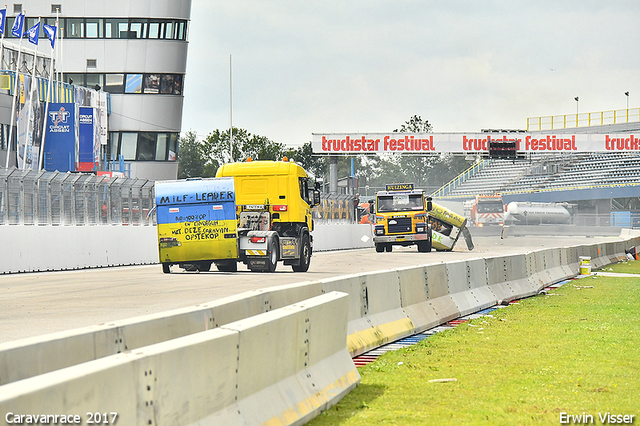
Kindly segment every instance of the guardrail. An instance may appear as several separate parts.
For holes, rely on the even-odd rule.
[[[551,116],[531,117],[527,119],[527,131],[535,131],[574,128],[590,126],[596,126],[635,122],[640,121],[640,108],[634,108],[632,109],[626,109],[584,113],[570,114]]]

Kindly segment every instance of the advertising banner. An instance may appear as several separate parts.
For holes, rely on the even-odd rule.
[[[47,121],[44,152],[44,166],[47,171],[53,171],[57,170],[62,172],[75,171],[76,147],[76,116],[74,103],[50,103]]]
[[[95,163],[100,161],[100,136],[96,118],[96,109],[89,107],[79,107],[79,118],[78,122],[79,132],[78,157],[78,170],[89,171],[93,169]]]
[[[424,133],[420,134],[410,133],[347,133],[313,134],[312,143],[313,152],[327,154],[372,154],[391,153],[420,154],[454,152],[459,153],[488,152],[489,142],[516,141],[516,150],[520,152],[545,153],[592,152],[640,152],[640,133],[582,134],[555,134],[551,132],[546,133]]]

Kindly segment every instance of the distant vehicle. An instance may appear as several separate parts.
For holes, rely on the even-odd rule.
[[[510,224],[532,225],[545,224],[566,224],[571,223],[573,212],[573,206],[567,203],[547,203],[525,202],[510,202],[507,206],[505,216],[505,223]]]
[[[416,244],[419,252],[429,252],[433,249],[440,251],[451,251],[462,234],[470,251],[474,248],[469,231],[466,227],[467,220],[463,217],[442,206],[432,202],[431,198],[426,197],[423,190],[415,189],[413,184],[388,184],[385,191],[379,191],[376,195],[376,200],[371,200],[370,204],[375,207],[374,243],[377,252],[391,252],[393,245],[407,246]]]
[[[476,197],[471,206],[470,217],[473,224],[479,227],[490,225],[495,225],[502,226],[504,223],[504,203],[501,195],[480,195]]]

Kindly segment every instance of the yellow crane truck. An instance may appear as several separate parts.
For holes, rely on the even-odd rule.
[[[155,182],[159,259],[165,273],[169,273],[173,264],[188,270],[208,271],[214,263],[220,272],[236,272],[238,262],[244,263],[252,271],[275,271],[278,260],[291,267],[297,272],[306,272],[309,268],[313,246],[313,223],[311,209],[320,202],[319,186],[299,164],[285,161],[253,161],[225,164],[219,168],[215,178]]]
[[[451,251],[456,243],[460,235],[464,235],[469,250],[474,249],[470,234],[466,226],[466,219],[444,207],[432,202],[431,197],[426,197],[423,190],[414,188],[414,184],[408,183],[386,185],[385,190],[377,192],[375,200],[369,200],[370,205],[375,205],[374,245],[377,252],[391,252],[394,245],[406,246],[417,245],[418,252],[431,252],[434,247],[438,251]]]

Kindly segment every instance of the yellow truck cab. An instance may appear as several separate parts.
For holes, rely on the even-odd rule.
[[[431,197],[426,197],[423,191],[415,188],[411,183],[385,185],[385,191],[376,192],[375,209],[376,218],[374,230],[374,243],[377,252],[391,252],[393,245],[407,246],[416,244],[419,252],[429,252],[434,248],[438,251],[451,251],[462,234],[465,238],[469,251],[474,248],[470,233],[466,227],[467,222],[465,218],[442,206],[432,202]],[[369,200],[372,205],[375,200]]]
[[[306,272],[309,268],[313,245],[313,222],[311,208],[320,203],[320,193],[315,183],[300,165],[286,161],[253,161],[225,164],[218,169],[216,178],[156,183],[156,197],[160,261],[164,272],[170,272],[170,266],[175,263],[186,269],[208,270],[213,262],[220,271],[237,271],[237,262],[245,263],[251,271],[275,271],[278,260],[291,267],[297,272]],[[207,225],[206,238],[185,240],[183,230],[196,228]],[[182,215],[175,209],[185,209],[187,204],[193,205],[191,214]],[[214,194],[223,190],[227,196],[224,200]],[[224,231],[213,232],[223,225]]]
[[[387,184],[384,191],[376,192],[375,207],[376,220],[374,230],[374,244],[377,252],[391,252],[394,245],[408,246],[417,245],[419,252],[430,252],[432,247],[426,212],[431,208],[431,201],[425,200],[424,190],[415,190],[413,184],[406,183],[404,184]]]

